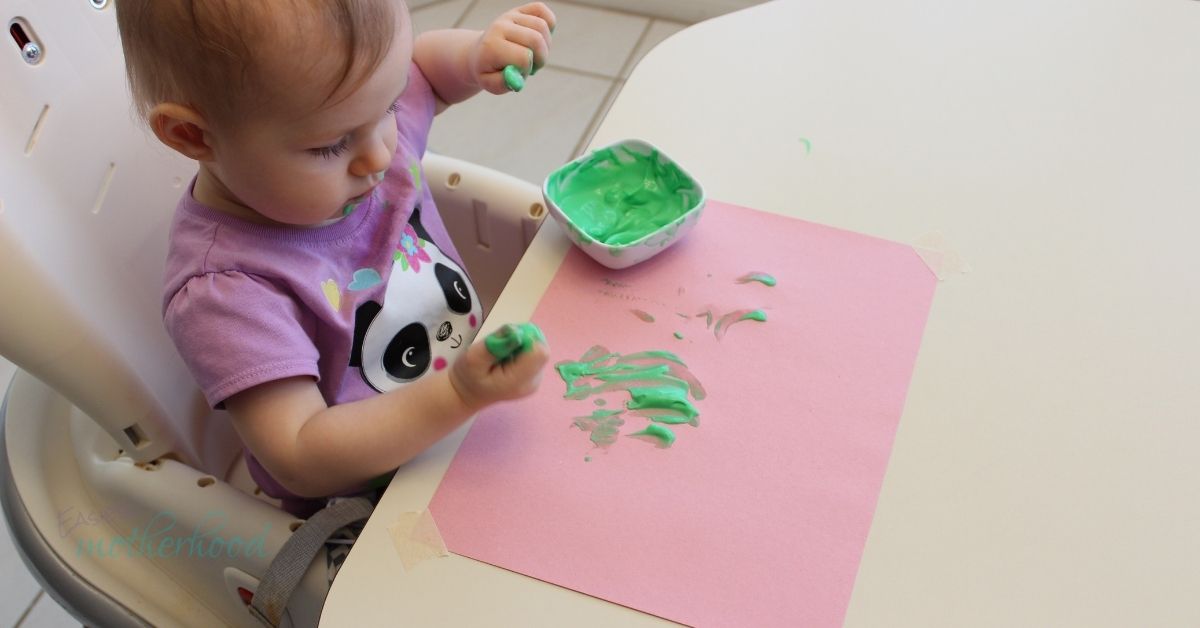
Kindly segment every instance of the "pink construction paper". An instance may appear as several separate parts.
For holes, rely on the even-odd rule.
[[[624,271],[606,269],[572,248],[531,318],[547,335],[554,362],[578,359],[595,344],[623,354],[666,349],[681,357],[706,390],[697,426],[675,425],[676,443],[666,450],[626,435],[649,422],[630,415],[616,444],[598,449],[572,421],[598,408],[593,399],[564,399],[565,383],[551,370],[534,397],[493,407],[478,416],[429,506],[450,551],[681,623],[699,626],[841,626],[849,601],[937,281],[910,246],[710,200],[694,232],[654,258]],[[761,308],[769,320],[737,322],[719,339],[699,313],[710,310],[715,314]],[[751,271],[775,276],[777,287],[736,281]],[[610,391],[603,408],[619,407],[628,395]],[[654,323],[635,316],[634,309],[653,315]]]

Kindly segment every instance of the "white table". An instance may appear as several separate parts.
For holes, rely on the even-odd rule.
[[[661,146],[705,183],[711,197],[907,243],[938,230],[974,269],[939,285],[846,621],[847,626],[1196,626],[1200,615],[1200,246],[1200,0],[809,0],[774,2],[691,27],[659,46],[638,65],[591,144],[638,136]],[[334,585],[321,625],[651,625],[662,621],[458,556],[427,562],[405,574],[385,530],[401,512],[424,510],[464,433],[463,429],[401,472]],[[569,244],[549,221],[530,249],[488,323],[528,319]]]

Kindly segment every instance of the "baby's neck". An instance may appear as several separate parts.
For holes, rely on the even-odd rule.
[[[197,202],[214,210],[252,223],[301,229],[326,226],[341,220],[342,216],[335,217],[317,224],[306,226],[291,225],[272,220],[255,211],[239,201],[236,197],[205,164],[200,164],[199,171],[192,195]]]

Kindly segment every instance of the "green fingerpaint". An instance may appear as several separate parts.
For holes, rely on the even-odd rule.
[[[518,324],[507,324],[486,337],[484,341],[487,349],[499,363],[505,362],[514,358],[521,353],[529,351],[533,346],[535,342],[545,342],[545,338],[540,329],[532,323],[522,323]]]
[[[507,65],[502,72],[505,85],[510,91],[519,92],[525,87],[525,81],[520,69],[513,65]]]
[[[737,279],[737,283],[742,284],[753,282],[758,282],[768,286],[773,287],[777,285],[776,279],[772,276],[766,273],[753,272],[742,276]]]
[[[685,337],[679,332],[677,331],[673,334],[676,339],[679,339],[681,340]]]
[[[622,146],[594,151],[581,161],[570,164],[554,172],[547,183],[548,195],[579,229],[593,240],[610,245],[626,245],[634,243],[667,226],[677,222],[701,200],[701,194],[696,182],[674,164],[662,159],[657,151],[643,154]]]
[[[653,442],[660,448],[668,448],[675,442],[676,437],[673,431],[662,425],[652,423],[642,430],[629,435],[635,438],[641,437],[641,439]]]

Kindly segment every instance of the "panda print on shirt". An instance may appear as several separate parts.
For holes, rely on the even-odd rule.
[[[363,302],[355,312],[354,344],[350,358],[350,366],[358,368],[367,384],[377,391],[386,392],[418,379],[428,372],[445,369],[474,340],[482,315],[482,308],[477,294],[463,269],[436,246],[421,223],[419,204],[414,210],[397,252],[382,304],[372,301]]]

